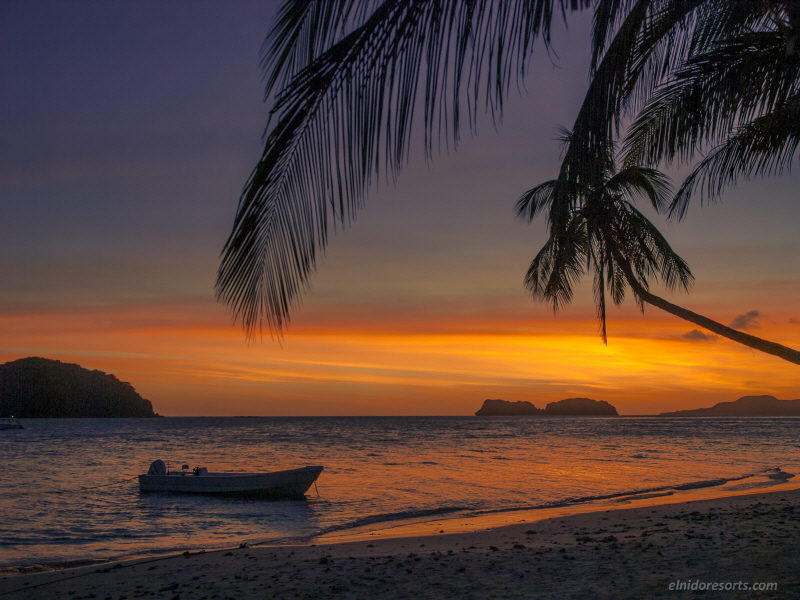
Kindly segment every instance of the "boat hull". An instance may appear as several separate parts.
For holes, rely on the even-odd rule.
[[[196,476],[192,474],[174,473],[167,475],[139,475],[140,492],[165,492],[187,494],[250,496],[270,498],[301,499],[322,472],[323,466],[308,466],[301,468],[277,472],[256,474],[213,473]]]

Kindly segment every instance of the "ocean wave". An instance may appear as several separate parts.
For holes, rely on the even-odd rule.
[[[472,507],[464,506],[448,506],[428,509],[414,509],[390,513],[386,513],[371,515],[345,523],[327,528],[320,531],[317,535],[321,535],[363,527],[371,525],[401,521],[408,521],[428,517],[468,511],[472,510]]]
[[[707,487],[711,487],[723,485],[731,480],[723,478],[719,478],[721,479],[704,480],[674,486],[674,489],[679,490],[683,490],[698,489]]]
[[[601,501],[612,500],[644,499],[672,495],[679,491],[692,490],[723,485],[729,482],[740,481],[777,470],[771,467],[756,473],[747,474],[736,477],[694,481],[680,484],[628,490],[605,494],[590,495],[569,497],[549,502],[541,503],[520,504],[496,508],[485,508],[461,506],[452,506],[428,509],[421,509],[373,515],[324,530],[320,535],[328,533],[388,522],[409,521],[431,516],[460,513],[471,518],[490,514],[560,508]],[[755,483],[754,487],[761,487],[761,483]]]

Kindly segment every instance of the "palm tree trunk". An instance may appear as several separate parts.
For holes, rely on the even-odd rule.
[[[629,265],[625,262],[619,261],[627,281],[637,296],[643,301],[678,317],[688,321],[724,337],[752,348],[778,357],[796,364],[800,364],[800,352],[786,346],[735,330],[713,320],[671,303],[651,293],[645,289],[634,275]]]

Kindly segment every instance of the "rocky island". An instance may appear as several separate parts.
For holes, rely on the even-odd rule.
[[[800,416],[800,399],[792,400],[780,400],[770,395],[762,395],[760,396],[745,396],[733,402],[721,402],[711,407],[691,410],[684,410],[662,413],[658,416],[671,416],[686,417],[697,416]]]
[[[618,415],[617,408],[605,401],[598,401],[586,398],[570,398],[559,401],[548,403],[544,409],[540,409],[530,402],[526,401],[511,402],[499,399],[489,399],[485,400],[482,407],[474,414],[478,416],[521,416],[525,415],[548,416],[565,415],[576,416]]]
[[[37,357],[31,357],[0,364],[0,417],[38,418],[85,417],[157,417],[153,410],[151,402],[141,397],[130,383],[120,381],[116,376],[97,370],[85,369],[78,365]]]

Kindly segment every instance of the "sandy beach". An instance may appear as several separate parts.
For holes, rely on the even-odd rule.
[[[501,526],[481,518],[461,521],[437,520],[331,540],[322,537],[307,545],[238,548],[103,564],[68,570],[7,575],[0,579],[0,597],[12,599],[128,600],[136,598],[196,599],[331,598],[352,599],[391,598],[583,598],[587,599],[664,598],[747,598],[770,599],[800,598],[800,485],[783,485],[776,491],[735,495],[722,498],[663,504],[668,498],[639,499],[635,508],[622,507],[537,520],[530,514],[504,513],[516,524]]]

